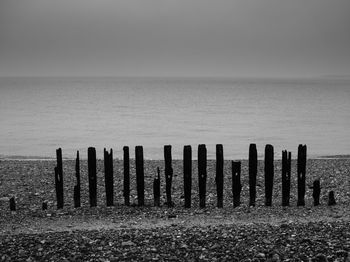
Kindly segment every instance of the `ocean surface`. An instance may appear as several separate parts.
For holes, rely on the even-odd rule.
[[[208,158],[215,158],[215,145],[219,143],[224,145],[224,159],[248,159],[249,143],[257,143],[259,157],[263,157],[265,144],[270,144],[274,146],[276,158],[281,157],[281,150],[288,149],[296,157],[298,144],[307,144],[309,157],[350,154],[350,80],[331,78],[305,79],[245,79],[211,78],[89,78],[0,78],[0,154],[3,158],[7,156],[28,157],[55,157],[55,148],[62,147],[64,157],[73,158],[79,149],[81,156],[86,158],[88,146],[96,146],[98,158],[102,158],[103,148],[113,148],[115,158],[123,158],[123,146],[129,146],[132,159],[134,155],[134,146],[143,145],[145,159],[163,159],[163,145],[172,144],[173,159],[182,159],[183,145],[192,145],[194,159],[196,159],[198,144],[207,144]]]

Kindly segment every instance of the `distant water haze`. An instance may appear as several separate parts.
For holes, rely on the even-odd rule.
[[[130,155],[134,158],[134,146],[143,145],[146,159],[163,159],[163,146],[170,143],[173,147],[173,158],[182,159],[183,145],[192,145],[194,159],[197,158],[197,146],[202,143],[207,145],[209,158],[215,158],[215,144],[224,144],[224,155],[226,159],[247,159],[249,143],[257,143],[259,157],[263,156],[265,143],[274,145],[276,157],[280,157],[282,150],[287,149],[296,157],[298,143],[307,144],[309,156],[350,154],[350,102],[350,80],[333,78],[315,79],[241,79],[219,78],[77,78],[49,78],[16,78],[2,77],[0,81],[0,154],[4,156],[28,156],[55,157],[55,148],[62,147],[64,157],[74,157],[77,149],[81,151],[81,157],[86,158],[88,146],[97,147],[97,157],[102,158],[103,147],[115,149],[114,157],[122,158],[122,146],[130,146]]]

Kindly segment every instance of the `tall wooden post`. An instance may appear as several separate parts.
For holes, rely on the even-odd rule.
[[[13,197],[11,197],[9,201],[10,207],[10,211],[16,211],[16,205],[15,198]]]
[[[234,162],[236,161],[232,161],[232,187],[233,199],[233,203],[234,207],[236,207],[240,205],[240,196],[242,187],[241,182],[241,163],[240,161]]]
[[[284,151],[282,151],[282,206],[289,206],[290,199],[290,195],[291,175],[291,152],[287,152],[286,150]]]
[[[89,147],[88,150],[88,171],[89,189],[89,193],[90,207],[94,207],[97,206],[97,185],[96,166],[96,149],[93,147]]]
[[[74,207],[77,208],[81,206],[80,193],[81,189],[80,178],[80,166],[79,151],[77,151],[76,162],[75,168],[76,178],[76,184],[74,187]]]
[[[130,204],[130,171],[129,152],[129,148],[128,146],[124,146],[123,149],[123,153],[124,171],[123,190],[124,202],[126,206],[129,206]]]
[[[171,193],[172,182],[173,174],[172,162],[171,149],[171,145],[165,145],[164,148],[165,169],[166,187],[166,193],[167,203],[168,207],[172,207],[174,205],[172,200]]]
[[[330,191],[328,197],[328,205],[331,206],[336,205],[335,194],[334,196],[334,191]]]
[[[62,209],[64,205],[63,180],[63,171],[62,156],[62,152],[61,148],[57,149],[56,151],[57,165],[54,170],[55,170],[55,185],[56,191],[57,205],[57,209]]]
[[[306,145],[301,145],[301,143],[298,147],[298,152],[297,169],[298,195],[297,206],[304,206],[305,204],[305,197],[306,177],[306,159],[307,149]]]
[[[190,208],[191,206],[191,198],[192,178],[192,150],[190,145],[186,145],[185,147],[184,145],[183,158],[183,164],[184,184],[184,190],[185,204],[185,208]]]
[[[224,165],[223,146],[222,144],[217,144],[216,147],[216,179],[215,177],[217,192],[217,206],[218,208],[222,208],[223,206],[223,195],[224,179],[224,175],[223,171]]]
[[[273,146],[268,144],[265,148],[265,197],[265,205],[267,206],[271,206],[272,204],[273,183],[274,175],[274,153]]]
[[[206,190],[207,170],[207,150],[205,144],[202,144],[198,146],[198,172],[199,190],[199,194],[200,208],[205,208],[206,204]]]
[[[105,176],[105,180],[106,200],[106,205],[109,206],[113,206],[114,204],[113,197],[114,199],[114,187],[113,168],[113,152],[111,148],[110,150],[110,154],[105,148],[104,150],[104,160]]]
[[[158,177],[154,178],[153,185],[154,204],[154,206],[160,207],[160,170],[158,166],[157,169],[157,176]]]
[[[255,206],[256,196],[256,188],[257,168],[258,163],[257,156],[257,151],[256,144],[250,144],[249,151],[249,191],[250,195],[249,206]]]
[[[320,203],[319,199],[320,199],[321,188],[320,185],[320,180],[315,180],[313,183],[313,192],[314,206],[318,206]]]
[[[136,146],[135,149],[136,172],[136,174],[137,192],[138,200],[138,204],[139,206],[143,206],[144,204],[144,166],[143,151],[143,147],[141,146]]]

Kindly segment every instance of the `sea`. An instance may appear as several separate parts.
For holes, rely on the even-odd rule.
[[[294,159],[297,155],[298,144],[307,144],[308,157],[319,157],[350,154],[350,79],[327,77],[301,79],[239,78],[209,78],[115,77],[0,77],[0,158],[35,159],[55,158],[56,148],[62,148],[63,158],[74,158],[78,149],[82,158],[87,158],[87,147],[96,147],[98,158],[103,158],[103,149],[113,149],[115,158],[123,159],[123,146],[130,146],[130,157],[134,159],[134,146],[143,145],[144,159],[164,159],[163,145],[172,145],[172,158],[183,159],[183,145],[192,145],[193,160],[197,158],[197,149],[199,144],[206,144],[209,159],[215,159],[216,144],[224,144],[224,158],[229,160],[248,159],[249,144],[256,143],[259,157],[263,159],[265,144],[273,144],[276,159],[281,157],[282,150],[291,151]]]

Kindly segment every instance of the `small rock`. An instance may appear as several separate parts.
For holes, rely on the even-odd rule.
[[[121,245],[124,246],[133,246],[136,244],[131,241],[124,241],[126,242],[122,242]]]

